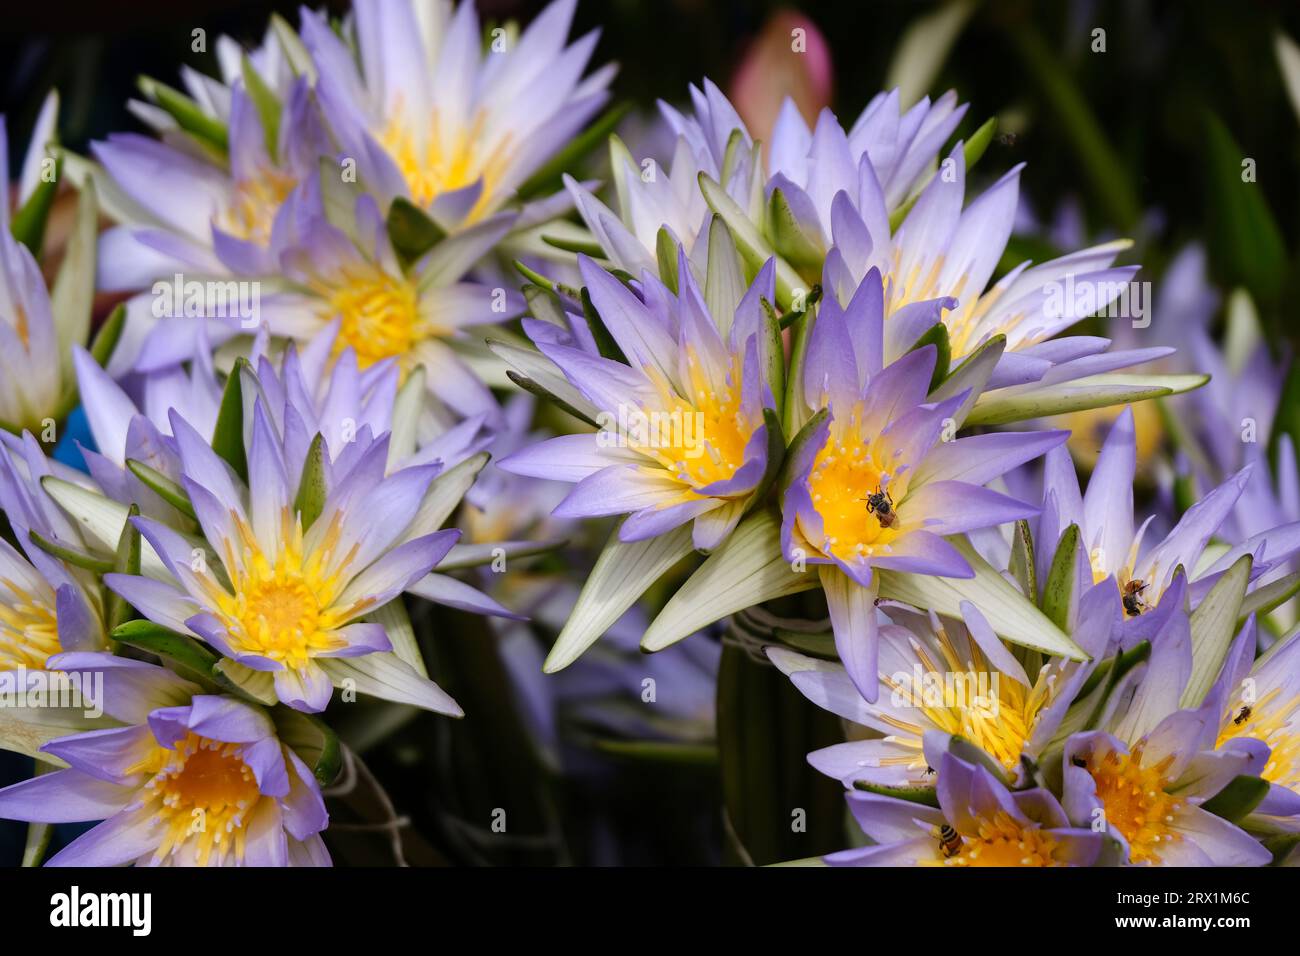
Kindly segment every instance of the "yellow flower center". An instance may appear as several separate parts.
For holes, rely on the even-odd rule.
[[[1090,755],[1086,761],[1086,768],[1094,780],[1097,795],[1103,806],[1106,824],[1121,832],[1129,844],[1131,862],[1140,864],[1158,862],[1162,852],[1161,844],[1182,839],[1172,828],[1175,816],[1182,808],[1182,802],[1166,792],[1166,773],[1173,761],[1173,756],[1167,756],[1153,766],[1144,766],[1142,744],[1138,743],[1128,755],[1109,750],[1104,756]]]
[[[745,448],[758,425],[741,411],[741,359],[733,358],[731,371],[722,387],[716,387],[708,381],[693,351],[688,350],[689,398],[682,398],[657,370],[645,369],[646,373],[661,394],[660,411],[645,412],[645,420],[629,426],[629,446],[656,460],[680,482],[692,490],[732,478],[745,461]]]
[[[287,197],[297,184],[295,179],[275,167],[262,167],[255,176],[235,182],[233,198],[229,206],[218,213],[217,226],[231,235],[262,245],[269,241],[275,217]]]
[[[858,403],[845,426],[832,421],[830,435],[815,459],[807,482],[813,506],[821,517],[825,539],[823,550],[844,559],[890,553],[892,543],[903,531],[895,510],[907,493],[906,475],[898,475],[885,479],[885,463],[874,456],[873,438],[864,437],[857,425],[862,409]],[[883,507],[872,502],[872,495],[886,494]]]
[[[1280,688],[1273,688],[1256,703],[1251,705],[1236,704],[1224,717],[1215,748],[1236,737],[1254,738],[1265,742],[1271,749],[1269,760],[1261,773],[1262,778],[1300,793],[1300,733],[1297,733],[1296,720],[1300,713],[1300,696],[1282,701]]]
[[[12,580],[0,578],[0,671],[43,668],[48,658],[62,651],[58,636],[56,614],[53,602],[48,603],[21,588]]]
[[[1002,675],[972,641],[969,647],[969,659],[963,662],[945,629],[937,632],[942,660],[936,661],[921,642],[913,640],[913,649],[923,669],[919,687],[915,675],[879,675],[894,700],[901,706],[916,709],[943,731],[966,738],[1010,770],[1018,767],[1026,740],[1030,739],[1039,715],[1054,699],[1061,666],[1057,661],[1043,667],[1030,688]],[[877,716],[901,732],[887,739],[914,752],[910,756],[884,757],[881,763],[905,763],[915,771],[927,767],[923,751],[923,734],[928,727],[883,713]]]
[[[979,818],[977,835],[963,835],[959,848],[949,856],[941,855],[941,865],[959,867],[1048,867],[1062,865],[1053,858],[1059,843],[1052,835],[1035,826],[1027,826],[1017,821],[1004,811],[999,810],[991,818]],[[934,836],[937,842],[940,838],[938,828],[934,828]]]
[[[154,812],[154,821],[165,827],[165,834],[154,858],[161,861],[189,846],[196,865],[222,864],[232,857],[241,862],[244,854],[247,824],[261,796],[253,771],[243,760],[241,745],[211,740],[190,732],[171,749],[157,746],[143,761],[129,769],[129,773],[144,772],[153,775],[143,790],[144,804]]]
[[[324,544],[311,555],[304,558],[301,528],[285,511],[282,515],[281,551],[269,557],[261,551],[250,529],[236,518],[236,526],[242,538],[242,560],[237,562],[232,549],[227,552],[224,565],[231,570],[233,595],[214,583],[209,584],[213,610],[228,630],[232,644],[243,652],[259,655],[284,664],[289,669],[302,669],[314,656],[341,648],[346,643],[334,632],[364,609],[360,603],[343,608],[334,607],[343,585],[336,570],[331,571],[326,560],[338,538],[339,524],[337,518],[329,530]],[[338,567],[347,567],[346,558]]]
[[[466,224],[474,222],[495,207],[495,190],[508,165],[511,139],[508,135],[489,144],[484,136],[485,116],[478,112],[469,124],[444,139],[436,109],[424,129],[415,129],[399,106],[379,135],[379,141],[402,173],[414,202],[425,208],[442,194],[469,186],[482,179],[482,190],[477,201],[465,220]]]
[[[346,273],[326,291],[327,305],[323,317],[330,319],[336,316],[341,320],[340,333],[335,346],[337,352],[348,346],[353,348],[363,369],[382,359],[396,357],[404,371],[413,362],[412,350],[419,341],[437,333],[436,329],[420,315],[418,292],[414,284],[405,278],[392,276],[376,265],[365,270]]]

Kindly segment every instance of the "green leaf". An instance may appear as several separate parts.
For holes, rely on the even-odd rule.
[[[779,417],[773,409],[763,408],[763,416],[767,431],[767,459],[764,473],[751,495],[750,500],[746,507],[746,513],[762,506],[768,492],[774,485],[783,470],[786,447]]]
[[[508,561],[539,555],[558,550],[568,543],[564,538],[538,541],[507,541],[472,544],[455,544],[435,569],[440,573],[478,567],[490,564],[500,556]]]
[[[562,187],[562,174],[570,171],[601,142],[613,132],[633,106],[629,101],[614,106],[579,134],[520,185],[516,192],[517,199],[526,200],[553,193]]]
[[[785,455],[785,464],[779,479],[778,487],[782,497],[796,477],[793,470],[795,462],[799,460],[805,445],[814,438],[815,434],[830,414],[830,410],[826,408],[820,410],[805,422],[803,426],[793,438]]]
[[[745,518],[670,599],[644,634],[640,645],[644,651],[658,651],[733,613],[773,599],[819,587],[816,571],[795,571],[782,553],[779,520],[769,508],[761,508]]]
[[[254,670],[232,659],[223,657],[217,661],[212,670],[212,679],[225,690],[238,694],[258,703],[268,706],[273,706],[279,702],[275,688],[273,675],[268,672]]]
[[[554,248],[567,252],[585,255],[597,260],[603,260],[607,257],[604,249],[595,239],[589,239],[543,234],[540,238],[543,243]]]
[[[60,269],[51,292],[50,303],[62,357],[61,373],[63,382],[76,382],[72,361],[72,347],[86,342],[89,336],[95,290],[98,235],[98,207],[95,185],[87,181],[79,194],[75,220]]]
[[[181,634],[144,619],[138,619],[123,623],[112,630],[109,635],[115,640],[171,661],[185,677],[204,683],[211,683],[213,667],[218,661],[218,656],[190,636]]]
[[[700,188],[709,207],[722,218],[730,230],[737,249],[749,270],[756,273],[768,259],[777,255],[742,209],[726,192],[724,188],[702,171],[699,175]],[[796,289],[807,289],[807,285],[789,263],[776,256],[776,300],[782,309],[789,309]]]
[[[214,451],[233,468],[244,481],[248,481],[247,462],[244,440],[243,405],[241,381],[243,368],[249,366],[247,359],[240,357],[227,380],[220,406],[211,444]]]
[[[855,781],[854,789],[872,793],[935,808],[939,806],[936,788],[931,787],[910,787],[875,785],[861,781]]]
[[[114,568],[114,562],[106,559],[98,558],[74,548],[59,544],[46,538],[33,530],[29,530],[29,538],[32,543],[47,553],[71,565],[85,569],[100,574],[111,572]]]
[[[1077,596],[1073,593],[1078,574],[1078,548],[1080,537],[1080,530],[1077,524],[1070,524],[1062,534],[1045,582],[1041,601],[1044,612],[1051,621],[1063,630],[1068,628],[1074,601]]]
[[[992,140],[997,128],[997,121],[995,117],[985,121],[963,145],[963,160],[967,173],[978,162]],[[890,227],[891,233],[901,225],[925,188],[933,178],[933,174],[916,189],[909,198],[890,214]]]
[[[694,551],[689,523],[655,537],[635,542],[621,542],[616,528],[597,559],[562,630],[544,663],[543,672],[550,674],[563,669],[574,661],[603,634],[667,571]]]
[[[932,392],[939,387],[947,376],[951,359],[951,351],[947,326],[942,322],[938,322],[917,339],[908,351],[914,351],[929,345],[934,345],[936,349],[936,360],[927,393]]]
[[[1087,654],[1049,618],[981,557],[964,537],[954,536],[945,539],[959,551],[975,573],[973,578],[948,578],[877,569],[880,597],[899,601],[957,618],[961,617],[960,604],[968,600],[981,610],[995,633],[1010,642],[1074,660],[1085,661],[1089,659]]]
[[[429,677],[427,667],[420,652],[418,642],[403,598],[399,596],[368,615],[367,619],[383,626],[392,646],[394,653],[409,665],[422,677]]]
[[[1250,155],[1236,143],[1228,129],[1216,115],[1207,111],[1205,118],[1205,155],[1209,193],[1209,242],[1211,258],[1224,285],[1244,285],[1259,302],[1272,305],[1278,301],[1288,272],[1287,252],[1282,234],[1271,212],[1265,191],[1258,182],[1245,180],[1244,163]]]
[[[1236,625],[1249,581],[1252,562],[1251,555],[1242,555],[1217,581],[1206,596],[1192,612],[1190,617],[1192,656],[1192,673],[1180,699],[1180,707],[1194,708],[1200,705],[1209,691],[1225,660],[1236,632]]]
[[[42,253],[44,237],[49,216],[58,188],[62,170],[62,162],[60,158],[55,164],[54,177],[50,179],[42,178],[33,192],[15,213],[11,222],[11,233],[15,239],[27,247],[34,257],[39,261]]]
[[[571,299],[580,300],[580,293],[578,289],[551,279],[534,270],[522,262],[515,259],[513,264],[517,271],[532,283],[554,293],[561,294]]]
[[[114,572],[125,575],[139,576],[141,563],[141,536],[131,519],[140,515],[139,505],[131,504],[128,510],[128,519],[123,526],[122,534],[118,544],[114,566]],[[108,589],[106,604],[106,624],[110,632],[129,620],[132,610],[130,605],[114,591]]]
[[[310,766],[317,781],[323,787],[330,786],[338,776],[342,763],[341,746],[337,736],[329,726],[316,716],[298,711],[285,706],[277,706],[270,712],[279,740],[290,748]]]
[[[778,187],[774,189],[770,197],[767,210],[770,236],[776,253],[781,256],[802,275],[817,277],[826,255],[819,242],[808,236],[789,205],[782,189]]]
[[[1032,601],[1036,601],[1039,594],[1036,577],[1036,563],[1033,539],[1028,522],[1020,519],[1014,526],[1011,554],[1009,564],[1009,570],[1019,585],[1023,593]]]
[[[598,752],[632,762],[684,767],[693,766],[716,767],[718,763],[718,750],[716,744],[706,743],[697,744],[672,741],[603,739],[597,738],[592,741],[593,748]]]
[[[730,332],[736,310],[746,291],[743,265],[730,231],[721,217],[714,215],[710,221],[708,240],[708,257],[703,295],[721,337],[726,340]]]
[[[1082,379],[1036,388],[995,390],[981,394],[965,420],[964,425],[997,425],[1077,411],[1131,403],[1186,392],[1203,386],[1210,378],[1206,374],[1150,374],[1121,372],[1090,376]]]
[[[512,367],[515,374],[507,373],[511,380],[521,387],[543,399],[554,403],[576,418],[594,427],[599,427],[598,421],[601,411],[576,388],[548,358],[536,349],[520,347],[493,339],[488,339],[486,345],[491,352]]]
[[[292,26],[278,13],[273,13],[270,18],[271,27],[279,41],[288,63],[296,76],[307,76],[314,88],[316,77],[316,71],[311,55]]]
[[[138,479],[176,509],[190,518],[196,519],[194,508],[184,488],[165,475],[141,461],[134,459],[127,459],[125,465]]]
[[[317,433],[306,456],[294,503],[294,508],[300,516],[302,531],[307,532],[323,510],[327,495],[326,472],[326,447],[323,434]]]
[[[1261,617],[1269,614],[1300,592],[1300,572],[1296,572],[1274,581],[1257,587],[1246,594],[1239,611],[1236,630],[1240,630],[1246,619],[1252,614]]]
[[[942,401],[969,390],[968,397],[954,414],[954,420],[959,428],[966,423],[968,415],[981,395],[993,372],[1005,351],[1006,339],[1004,334],[1000,333],[991,337],[965,358],[948,374],[946,378],[928,397],[931,402]]]
[[[241,71],[245,89],[257,112],[263,127],[267,154],[274,162],[278,156],[281,115],[281,105],[276,96],[254,67],[246,53],[241,60]]]
[[[88,350],[92,358],[102,367],[107,367],[125,326],[126,312],[124,303],[115,306],[97,331]]]
[[[228,153],[229,137],[226,124],[204,112],[194,100],[177,90],[148,77],[140,76],[137,81],[140,91],[146,98],[172,116],[180,128],[195,137],[200,143],[222,154]]]
[[[601,318],[592,301],[588,289],[584,287],[580,291],[580,298],[584,315],[598,350],[601,356],[624,365],[629,364],[621,349]]]
[[[1220,791],[1201,805],[1202,809],[1232,823],[1237,823],[1254,811],[1267,795],[1271,786],[1267,780],[1254,776],[1238,775]]]
[[[558,296],[550,290],[533,283],[527,283],[521,288],[528,305],[529,313],[536,319],[547,322],[567,331],[568,321],[564,307]]]
[[[656,236],[656,254],[659,273],[659,277],[675,296],[679,293],[678,260],[678,252],[680,247],[670,234],[666,226],[660,228]]]
[[[816,314],[806,310],[795,322],[791,336],[790,372],[786,378],[786,383],[783,408],[783,430],[786,435],[796,435],[802,431],[812,413],[805,404],[803,378],[806,352]]]
[[[446,237],[446,232],[429,217],[425,211],[404,197],[398,197],[393,200],[387,215],[387,229],[391,244],[405,266],[416,261]]]

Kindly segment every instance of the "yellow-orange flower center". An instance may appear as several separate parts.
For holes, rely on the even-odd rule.
[[[465,223],[473,223],[495,207],[497,187],[509,165],[511,139],[508,135],[489,142],[485,135],[485,115],[477,113],[470,123],[451,134],[444,140],[436,109],[425,128],[417,130],[398,106],[377,138],[401,172],[416,205],[427,206],[442,194],[469,186],[482,179],[482,190]]]
[[[23,589],[10,579],[0,579],[0,671],[43,668],[49,657],[61,651],[54,605]]]
[[[297,184],[296,180],[278,168],[262,167],[253,176],[235,182],[231,203],[217,215],[217,226],[233,236],[263,245],[269,241],[276,214]]]
[[[197,866],[220,865],[232,858],[242,862],[248,822],[261,796],[253,771],[243,760],[241,745],[211,740],[190,732],[172,748],[154,747],[147,757],[128,771],[152,774],[143,791],[145,807],[153,813],[153,819],[166,829],[154,858],[160,861],[189,849]]]
[[[352,347],[362,368],[387,358],[397,358],[404,371],[413,363],[412,350],[419,341],[436,333],[432,325],[421,317],[418,290],[410,280],[391,275],[376,265],[361,269],[355,269],[329,279],[330,285],[325,291],[326,305],[323,315],[325,319],[340,318],[340,333],[336,342],[336,353],[348,346]]]
[[[1226,714],[1221,726],[1216,748],[1236,737],[1254,738],[1265,742],[1271,749],[1269,761],[1260,773],[1264,779],[1300,792],[1300,735],[1297,731],[1297,720],[1300,716],[1300,697],[1282,699],[1280,688],[1272,688],[1252,705],[1237,704]]]
[[[957,867],[1046,867],[1062,865],[1053,857],[1059,843],[1055,837],[1036,826],[1027,826],[1017,821],[1004,811],[997,811],[992,818],[980,818],[976,835],[962,835],[960,848],[953,847],[952,855],[945,856],[941,853],[941,865]],[[939,831],[936,827],[934,835],[937,842],[940,838]]]
[[[1142,747],[1139,743],[1129,755],[1110,750],[1101,756],[1094,754],[1086,758],[1086,768],[1094,780],[1097,795],[1103,806],[1105,823],[1120,832],[1129,844],[1131,862],[1140,864],[1158,862],[1163,851],[1162,844],[1182,839],[1172,828],[1176,815],[1183,807],[1182,801],[1166,792],[1167,780],[1165,776],[1174,758],[1168,756],[1150,766],[1144,764]]]
[[[826,442],[816,456],[808,480],[808,486],[814,508],[821,518],[825,539],[824,550],[846,560],[876,554],[889,554],[891,545],[903,532],[895,511],[907,491],[906,475],[890,476],[887,481],[881,462],[874,456],[874,436],[864,436],[857,424],[862,410],[860,403],[854,407],[846,424],[833,422]],[[871,496],[885,494],[885,510],[871,504]]]

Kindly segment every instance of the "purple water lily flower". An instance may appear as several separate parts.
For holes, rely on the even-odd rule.
[[[42,478],[54,474],[67,480],[77,474],[47,458],[34,437],[26,431],[21,437],[0,432],[0,513],[5,514],[19,548],[0,538],[0,671],[45,668],[47,659],[62,651],[96,650],[104,645],[103,609],[98,582],[90,572],[68,564],[33,543],[32,532],[56,545],[78,549],[85,547],[81,534],[39,486]]]
[[[876,793],[852,792],[845,795],[855,820],[875,845],[829,854],[824,861],[833,866],[917,866],[1000,867],[1091,866],[1098,863],[1107,847],[1104,834],[1073,826],[1052,793],[1040,788],[1011,792],[986,769],[944,754],[937,771],[938,808]]]
[[[104,582],[150,619],[173,630],[196,635],[242,666],[271,675],[277,698],[301,710],[322,711],[330,698],[333,681],[359,681],[358,672],[382,682],[374,668],[381,666],[397,685],[397,697],[440,712],[460,714],[454,701],[395,654],[384,625],[365,619],[419,581],[448,553],[460,532],[438,530],[420,511],[425,494],[441,466],[427,465],[401,469],[385,476],[389,436],[374,439],[364,427],[351,447],[334,461],[321,456],[321,487],[307,492],[317,496],[318,516],[305,515],[300,486],[302,471],[291,474],[288,463],[305,461],[312,440],[297,417],[285,416],[281,433],[260,397],[253,403],[247,485],[186,421],[173,412],[171,424],[181,464],[181,482],[193,505],[207,550],[158,521],[140,517],[134,523],[165,566],[171,581],[109,573]]]
[[[879,626],[879,683],[884,692],[873,702],[865,701],[840,663],[817,660],[778,646],[765,649],[770,660],[814,703],[863,728],[849,733],[854,739],[810,753],[807,760],[817,769],[851,787],[858,781],[884,786],[933,786],[935,779],[930,753],[947,747],[944,739],[959,736],[985,752],[1012,777],[1024,778],[1023,758],[1037,759],[1052,740],[1074,698],[1109,645],[1112,627],[1119,619],[1119,601],[1112,585],[1097,585],[1081,598],[1071,636],[1095,660],[1083,663],[1054,657],[1030,675],[973,604],[964,601],[962,621],[886,601],[880,607],[889,622]]]
[[[771,301],[774,277],[770,266],[762,269],[731,314],[711,315],[683,251],[679,255],[680,292],[675,295],[652,273],[642,273],[638,294],[584,256],[578,261],[593,304],[630,365],[600,357],[564,338],[552,325],[534,322],[528,326],[540,350],[562,370],[567,378],[598,410],[599,432],[557,437],[509,456],[500,467],[516,474],[578,482],[554,513],[562,518],[629,514],[618,534],[623,541],[645,540],[692,521],[695,546],[713,550],[735,527],[767,471],[769,436],[762,412],[775,404],[759,334],[764,322],[763,300]]]
[[[408,197],[448,230],[472,224],[500,210],[532,173],[576,135],[606,102],[614,68],[610,65],[583,76],[598,37],[594,31],[570,44],[566,43],[577,0],[558,0],[544,9],[517,38],[496,31],[486,52],[475,3],[422,5],[406,0],[359,0],[354,6],[355,18],[341,39],[322,15],[303,10],[302,35],[319,75],[316,90],[327,121],[344,154],[358,159],[366,184],[386,210],[393,197]],[[563,193],[524,210],[525,221],[541,222],[565,210],[569,198]]]
[[[331,862],[320,836],[329,820],[317,782],[303,760],[277,737],[275,724],[263,709],[232,697],[203,694],[200,688],[162,667],[107,654],[75,653],[58,655],[51,663],[61,671],[103,677],[103,708],[119,726],[56,738],[40,749],[69,766],[0,790],[0,817],[43,823],[102,821],[47,861],[52,866],[176,865],[181,866],[328,866]]]
[[[792,450],[782,508],[782,541],[786,560],[818,564],[832,620],[837,649],[851,679],[868,702],[878,695],[874,568],[953,577],[972,577],[969,565],[944,537],[1036,515],[1036,507],[982,487],[986,482],[1064,442],[1067,432],[1001,433],[952,440],[957,412],[969,396],[964,392],[936,402],[927,401],[937,353],[933,344],[922,347],[885,366],[882,348],[882,291],[878,273],[870,274],[844,310],[828,299],[815,323],[802,372],[806,405],[829,412]]]
[[[1208,543],[1221,526],[1248,482],[1249,465],[1191,506],[1165,538],[1151,547],[1144,540],[1154,515],[1134,529],[1133,486],[1136,463],[1136,444],[1132,411],[1126,408],[1111,428],[1085,492],[1081,494],[1075,469],[1065,448],[1050,450],[1045,459],[1043,505],[1035,535],[1039,581],[1045,581],[1059,540],[1071,523],[1080,527],[1080,546],[1086,559],[1079,562],[1082,583],[1112,578],[1126,595],[1126,643],[1141,640],[1158,630],[1162,617],[1146,621],[1147,613],[1158,607],[1175,581],[1177,568],[1183,568],[1188,576],[1188,596],[1195,606],[1222,573],[1244,554],[1254,555],[1252,578],[1256,580],[1275,563],[1284,561],[1300,549],[1300,522],[1271,528],[1245,539],[1214,560],[1203,559]]]
[[[1152,636],[1150,658],[1125,676],[1111,694],[1096,729],[1073,734],[1064,742],[1062,803],[1074,824],[1106,830],[1122,847],[1124,861],[1141,865],[1226,866],[1261,866],[1271,861],[1271,853],[1242,829],[1200,806],[1239,775],[1257,775],[1268,758],[1268,746],[1259,740],[1243,739],[1237,745],[1215,748],[1224,701],[1223,683],[1196,709],[1183,708],[1182,700],[1193,671],[1191,625],[1179,599],[1179,608],[1166,617],[1158,633]],[[1237,644],[1237,654],[1254,644],[1253,616]],[[1173,587],[1181,592],[1184,580],[1179,574]]]

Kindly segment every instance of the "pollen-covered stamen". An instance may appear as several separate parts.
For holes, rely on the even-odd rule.
[[[297,184],[297,180],[276,168],[263,166],[253,174],[235,183],[231,202],[216,216],[216,225],[224,231],[239,238],[263,245],[269,241],[276,214]]]
[[[9,579],[0,579],[0,671],[14,670],[19,668],[36,669],[43,668],[49,657],[61,651],[57,628],[56,612],[51,593],[48,601],[25,590]]]
[[[335,632],[351,614],[333,606],[341,590],[339,569],[328,560],[329,542],[309,555],[304,555],[301,530],[285,513],[281,519],[285,528],[279,553],[269,556],[262,552],[249,528],[238,518],[235,525],[243,537],[241,559],[231,572],[233,593],[218,590],[215,610],[226,626],[233,645],[244,653],[262,656],[285,665],[289,670],[305,667],[314,656],[343,647],[345,643]]]
[[[1269,745],[1271,752],[1267,763],[1260,773],[1262,779],[1300,792],[1300,696],[1282,698],[1280,688],[1274,687],[1252,704],[1234,703],[1222,721],[1216,748],[1234,738],[1242,737],[1260,740]]]
[[[325,320],[341,319],[340,333],[335,344],[336,354],[349,346],[355,351],[359,365],[363,368],[386,358],[396,358],[404,371],[414,363],[413,347],[420,341],[443,332],[421,315],[418,291],[410,280],[390,274],[377,265],[349,268],[340,274],[323,277],[320,291],[326,302],[322,316]]]
[[[482,191],[466,222],[476,221],[492,207],[498,185],[509,168],[511,140],[509,134],[489,144],[484,132],[486,117],[481,113],[444,142],[440,133],[442,126],[436,108],[426,124],[413,124],[400,105],[395,107],[387,124],[377,137],[402,174],[417,205],[427,206],[442,194],[469,186],[482,179]]]
[[[1174,759],[1171,754],[1149,766],[1144,763],[1143,745],[1139,742],[1128,755],[1110,749],[1103,754],[1094,753],[1080,759],[1094,781],[1097,797],[1101,801],[1107,825],[1118,830],[1129,844],[1131,863],[1149,863],[1158,861],[1163,850],[1162,844],[1183,839],[1173,828],[1177,814],[1183,809],[1183,802],[1166,792],[1166,775]]]
[[[151,813],[153,821],[164,828],[162,839],[153,857],[160,863],[170,856],[188,852],[197,866],[220,865],[231,859],[241,863],[244,855],[247,823],[262,796],[253,771],[243,759],[243,745],[212,740],[190,732],[172,748],[156,747],[143,761],[128,769],[128,773],[151,773],[151,779],[142,787],[139,806]]]
[[[873,456],[873,437],[863,435],[857,423],[862,408],[858,405],[844,425],[833,422],[826,442],[815,459],[807,482],[814,509],[821,516],[825,542],[823,549],[845,560],[890,553],[890,546],[903,532],[896,510],[908,490],[905,472],[891,475],[886,469],[886,463]],[[872,495],[885,494],[888,513],[882,514],[870,507]]]
[[[1045,867],[1063,865],[1053,858],[1059,843],[1052,834],[1034,825],[1026,825],[1016,820],[1004,811],[999,810],[991,817],[981,817],[978,821],[976,834],[961,834],[960,848],[949,845],[949,856],[941,849],[936,860],[929,864],[959,867]],[[942,837],[940,827],[934,827],[933,832],[937,848]]]
[[[688,396],[682,396],[656,369],[644,369],[660,395],[659,409],[643,409],[636,433],[629,436],[630,446],[657,461],[677,480],[693,490],[733,478],[744,463],[747,444],[761,423],[750,418],[743,409],[741,392],[742,368],[741,359],[736,357],[724,382],[720,384],[709,380],[693,351],[687,350]]]

